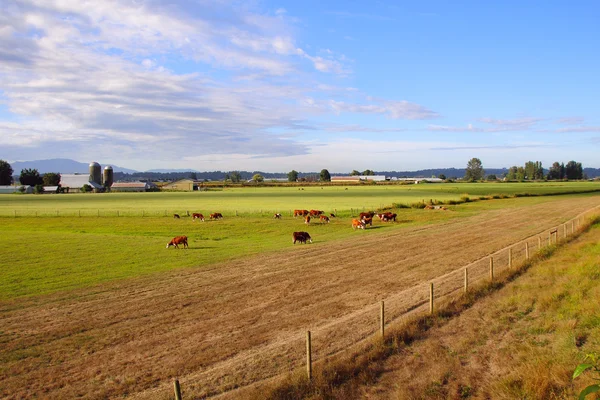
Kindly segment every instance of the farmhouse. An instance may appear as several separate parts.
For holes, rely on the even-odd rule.
[[[111,191],[116,192],[144,192],[157,187],[156,185],[150,182],[118,182],[111,185]]]
[[[34,192],[33,187],[30,186],[0,186],[0,194],[5,194],[20,193],[20,188],[23,187],[25,188],[25,191],[22,193],[26,193],[30,194]]]

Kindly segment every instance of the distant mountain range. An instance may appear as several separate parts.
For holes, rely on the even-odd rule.
[[[75,160],[58,158],[58,159],[41,160],[17,162],[11,164],[14,174],[18,175],[22,169],[37,169],[40,174],[52,172],[68,174],[77,173],[89,173],[89,163],[76,162]],[[138,172],[134,170],[121,167],[111,164],[106,164],[100,163],[103,169],[107,165],[111,165],[114,172],[121,172],[130,174]]]
[[[223,180],[227,171],[201,171],[190,169],[156,169],[142,172],[113,165],[99,162],[103,169],[107,165],[111,165],[115,174],[115,179],[128,180],[164,179],[169,180],[191,177],[195,179]],[[15,175],[19,174],[21,170],[26,168],[37,169],[40,174],[51,172],[67,174],[72,173],[89,173],[89,163],[84,163],[69,159],[56,159],[15,162],[11,164]],[[412,171],[374,171],[376,175],[384,175],[390,177],[437,177],[442,174],[449,178],[459,178],[465,175],[465,168],[437,168]],[[254,174],[259,173],[267,179],[286,178],[287,172],[270,173],[258,171],[239,171],[243,179],[250,179]],[[484,168],[487,175],[494,174],[499,177],[508,172],[508,168]],[[590,178],[600,177],[600,168],[584,168],[584,173]],[[319,172],[299,172],[300,177],[319,175]],[[332,176],[348,175],[350,173],[331,173]]]

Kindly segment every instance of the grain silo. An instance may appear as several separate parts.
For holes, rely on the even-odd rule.
[[[93,162],[89,164],[89,181],[97,184],[100,185],[102,184],[102,180],[101,167],[97,162]]]
[[[113,169],[111,166],[107,165],[104,169],[103,178],[104,183],[103,181],[105,187],[110,188],[112,185],[114,181],[113,173]]]

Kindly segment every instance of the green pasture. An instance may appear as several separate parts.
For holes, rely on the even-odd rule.
[[[435,200],[441,201],[458,200],[464,195],[474,198],[481,196],[527,194],[537,195],[600,190],[600,182],[535,182],[531,183],[487,183],[384,185],[337,186],[277,187],[255,187],[214,189],[198,192],[115,193],[95,194],[0,195],[0,217],[39,216],[170,216],[174,213],[199,212],[204,214],[219,212],[226,216],[271,214],[277,211],[288,216],[293,209],[320,209],[328,213],[336,211],[342,215],[349,216],[357,210],[377,209],[395,204],[409,205],[417,202]]]
[[[393,203],[451,199],[457,199],[466,193],[473,198],[499,193],[552,192],[598,189],[598,184],[562,184],[549,185],[485,184],[386,186],[326,187],[305,187],[303,191],[296,188],[257,188],[187,193],[79,194],[53,195],[0,195],[0,202],[0,301],[89,287],[105,282],[151,275],[180,268],[213,268],[216,263],[260,253],[297,251],[310,246],[326,246],[333,241],[359,235],[377,235],[392,229],[402,229],[408,226],[430,224],[467,216],[493,209],[553,202],[554,197],[531,197],[481,201],[451,206],[448,212],[428,212],[412,208],[394,209],[399,214],[397,223],[376,223],[365,231],[352,231],[351,226],[351,207],[354,212],[386,206]],[[300,218],[291,218],[286,212],[296,208],[318,208],[330,212],[337,210],[339,216],[329,224],[313,223],[307,227]],[[200,222],[183,216],[185,210],[205,213],[220,211],[226,216],[223,220]],[[166,243],[176,235],[189,236],[189,250],[165,249]],[[292,246],[292,231],[309,231],[314,240],[313,244]],[[276,210],[285,215],[281,221],[271,218]],[[172,212],[182,213],[182,219],[173,219]],[[594,196],[598,194],[578,194],[569,196]]]

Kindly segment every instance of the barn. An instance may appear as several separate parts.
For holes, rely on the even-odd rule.
[[[200,183],[191,179],[182,179],[177,181],[166,184],[161,187],[163,190],[184,191],[193,191],[198,190]]]
[[[86,184],[90,186],[95,190],[100,191],[104,189],[102,185],[90,180],[90,176],[87,174],[61,174],[61,178],[60,185],[63,188],[68,188],[68,192],[76,192],[80,191],[82,187]]]

